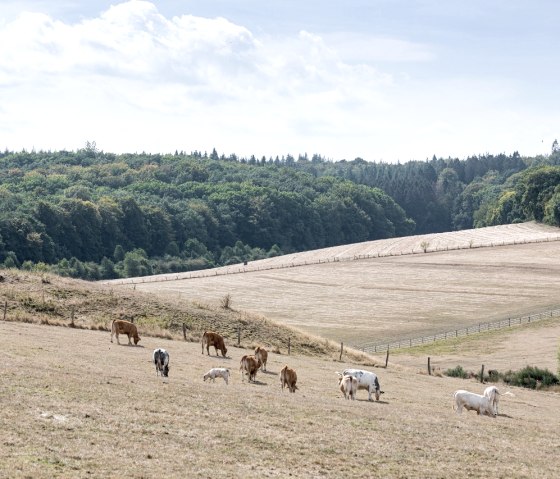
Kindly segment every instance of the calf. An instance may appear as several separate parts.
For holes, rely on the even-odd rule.
[[[131,345],[131,336],[134,340],[134,344],[137,345],[141,338],[138,336],[137,327],[133,323],[123,320],[113,320],[111,327],[111,344],[113,341],[113,335],[116,335],[117,343],[120,344],[119,339],[119,334],[126,334],[128,337],[128,344]]]
[[[296,384],[297,380],[297,376],[296,371],[292,369],[285,365],[283,369],[281,370],[280,375],[280,380],[283,391],[285,385],[287,386],[290,392],[295,393],[295,390],[298,389]]]
[[[346,376],[339,375],[339,384],[341,392],[344,394],[345,399],[349,399],[354,400],[358,387],[358,382],[356,378],[348,375]]]
[[[244,355],[241,359],[240,364],[240,368],[242,379],[242,383],[244,380],[244,376],[247,375],[249,382],[255,382],[257,370],[261,367],[261,363],[258,359],[251,355]]]
[[[457,390],[454,394],[454,401],[455,399],[454,409],[456,406],[457,413],[461,415],[463,407],[468,410],[475,410],[478,415],[487,415],[492,417],[496,417],[496,413],[489,397],[462,390]]]
[[[510,392],[500,393],[496,386],[488,386],[484,391],[483,395],[489,398],[493,410],[496,416],[498,415],[498,409],[499,397],[502,395],[508,395],[515,396]]]
[[[213,332],[209,331],[205,331],[202,337],[202,354],[204,354],[204,348],[206,345],[207,353],[210,356],[209,349],[210,346],[214,346],[216,355],[218,355],[218,350],[220,350],[223,357],[225,358],[227,353],[227,349],[224,342],[224,338],[220,334]]]
[[[357,389],[366,389],[368,392],[368,400],[372,402],[372,393],[376,394],[375,395],[376,401],[379,401],[380,395],[385,392],[380,390],[380,385],[376,374],[372,372],[364,370],[354,369],[346,369],[341,373],[337,373],[341,376],[351,376],[357,379],[358,384]]]
[[[230,370],[226,368],[211,368],[205,375],[204,373],[203,379],[205,382],[208,378],[209,379],[213,382],[215,382],[215,378],[220,377],[222,377],[227,385],[228,383],[229,378],[230,374]]]
[[[159,348],[154,350],[153,355],[153,360],[156,370],[156,375],[160,374],[164,377],[168,377],[169,371],[169,353],[165,349]]]
[[[266,365],[267,361],[268,353],[266,349],[260,346],[258,346],[255,350],[254,356],[259,360],[260,360],[262,365],[261,368],[262,371],[266,371]]]

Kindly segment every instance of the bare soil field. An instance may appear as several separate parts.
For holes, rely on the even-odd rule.
[[[272,320],[333,341],[357,346],[365,342],[381,342],[418,337],[475,325],[560,308],[560,229],[533,223],[526,223],[464,231],[369,242],[285,256],[225,269],[115,281],[110,285],[117,288],[128,288],[216,305],[228,294],[235,309],[263,315]]]
[[[0,367],[0,478],[150,478],[265,477],[332,478],[445,478],[450,477],[553,478],[558,476],[560,397],[557,393],[511,388],[515,396],[502,399],[498,418],[480,417],[473,412],[457,415],[452,409],[452,391],[462,388],[481,393],[483,386],[472,381],[422,375],[411,368],[389,364],[389,368],[375,368],[385,393],[380,402],[368,403],[365,391],[359,391],[357,401],[345,401],[337,388],[336,371],[356,365],[345,358],[343,362],[306,356],[270,354],[268,373],[258,372],[256,385],[241,381],[238,368],[240,358],[247,350],[230,346],[227,360],[201,354],[201,344],[143,336],[140,347],[111,344],[107,332],[0,321],[4,357]],[[165,347],[171,354],[169,381],[157,377],[150,357],[155,347]],[[294,395],[280,389],[278,373],[285,363],[297,370],[299,389]],[[228,387],[220,378],[214,383],[202,382],[202,374],[214,366],[231,367],[232,377]]]

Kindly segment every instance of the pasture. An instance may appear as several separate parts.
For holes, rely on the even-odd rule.
[[[366,391],[358,391],[358,401],[345,401],[337,387],[336,372],[355,364],[317,357],[269,354],[268,373],[258,372],[256,384],[241,383],[238,360],[247,350],[228,346],[228,359],[202,355],[200,344],[142,336],[141,347],[110,344],[109,332],[0,321],[4,357],[0,367],[0,476],[12,478],[93,477],[145,478],[158,477],[293,477],[420,478],[473,477],[530,478],[557,477],[560,417],[558,410],[560,399],[557,393],[511,388],[515,396],[502,400],[497,419],[464,413],[459,417],[452,409],[452,391],[462,388],[481,393],[483,386],[472,381],[418,374],[414,369],[390,364],[388,369],[374,367],[385,393],[379,403],[368,403]],[[169,381],[157,376],[150,357],[154,348],[163,346],[171,355]],[[280,391],[278,373],[285,363],[297,370],[299,390],[294,394]],[[232,376],[228,387],[220,378],[214,383],[204,383],[201,376],[211,367],[230,367]]]
[[[533,223],[525,223],[447,233],[374,241],[290,255],[223,269],[110,282],[111,286],[216,305],[228,294],[235,309],[263,315],[272,320],[333,341],[359,345],[364,342],[384,342],[418,337],[475,325],[560,308],[560,229]],[[427,253],[421,252],[420,244],[429,245]]]

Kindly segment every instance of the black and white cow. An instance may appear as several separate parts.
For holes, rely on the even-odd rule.
[[[153,360],[156,370],[156,375],[160,374],[164,377],[168,377],[169,371],[169,353],[165,349],[159,348],[154,350],[153,355]]]

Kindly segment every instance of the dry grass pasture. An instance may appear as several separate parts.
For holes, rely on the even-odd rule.
[[[525,223],[447,233],[375,241],[290,255],[216,270],[115,281],[110,283],[114,287],[149,292],[216,305],[229,293],[234,308],[262,315],[283,325],[288,325],[317,336],[356,345],[366,342],[384,342],[423,336],[473,325],[560,308],[560,229],[534,223]]]
[[[317,357],[271,354],[267,373],[257,373],[257,384],[242,383],[238,371],[239,359],[247,350],[230,346],[228,360],[201,354],[201,344],[143,336],[141,348],[109,343],[109,332],[0,321],[4,357],[0,367],[0,478],[105,478],[200,477],[399,478],[495,477],[500,478],[555,478],[558,474],[560,399],[557,393],[511,388],[515,396],[502,399],[499,417],[494,419],[465,412],[461,417],[452,410],[452,391],[462,388],[481,392],[482,386],[472,381],[423,375],[405,367],[375,368],[385,393],[379,403],[368,403],[365,391],[359,391],[357,401],[345,401],[337,388],[335,372],[356,364]],[[155,347],[165,347],[171,356],[169,381],[157,377],[150,357]],[[285,363],[297,370],[299,390],[294,394],[280,391],[278,373]],[[220,378],[214,384],[202,382],[202,374],[215,365],[231,368],[232,377],[228,387]]]

